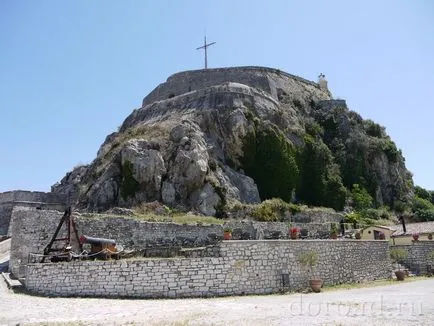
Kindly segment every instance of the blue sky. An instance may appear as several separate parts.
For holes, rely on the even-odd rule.
[[[209,41],[217,42],[209,51],[209,67],[251,65],[270,66],[313,80],[323,71],[335,97],[345,98],[350,108],[384,126],[405,156],[407,168],[413,172],[415,184],[434,190],[433,161],[434,115],[434,1],[380,1],[290,1],[286,0],[252,1],[174,1],[165,0],[153,1],[115,1],[103,0],[47,1],[1,0],[0,6],[0,191],[22,189],[46,191],[76,165],[91,162],[105,137],[116,129],[134,108],[140,107],[142,98],[170,75],[179,71],[203,68],[203,52],[194,50],[202,43],[205,28]]]

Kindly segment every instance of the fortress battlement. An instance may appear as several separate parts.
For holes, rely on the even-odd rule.
[[[158,86],[147,96],[143,99],[142,108],[154,102],[163,100],[196,90],[231,82],[243,84],[263,91],[269,94],[277,100],[277,88],[288,89],[298,89],[302,83],[304,88],[320,90],[319,84],[297,76],[273,68],[254,66],[246,66],[244,67],[235,67],[195,70],[176,73],[168,77],[166,81]],[[328,99],[330,95],[327,91],[323,91],[324,95],[324,99]]]

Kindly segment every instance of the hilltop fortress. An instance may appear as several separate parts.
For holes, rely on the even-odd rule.
[[[161,84],[157,87],[148,95],[143,99],[142,108],[154,102],[163,100],[201,89],[204,89],[213,86],[228,83],[238,83],[263,91],[274,99],[278,101],[278,95],[280,91],[290,89],[296,93],[308,90],[319,89],[325,92],[325,97],[331,97],[326,85],[321,85],[297,76],[286,73],[277,69],[253,66],[240,67],[207,69],[188,71],[177,73],[169,77],[166,82]]]
[[[298,257],[307,251],[318,253],[317,272],[328,285],[389,277],[391,270],[388,242],[356,240],[349,235],[340,241],[329,240],[332,225],[341,221],[344,216],[342,212],[353,184],[362,184],[378,206],[407,198],[412,190],[411,174],[406,170],[402,155],[381,127],[348,109],[344,100],[333,99],[322,73],[317,83],[271,68],[259,67],[236,67],[181,72],[172,75],[144,98],[141,107],[134,110],[124,121],[117,132],[108,135],[91,164],[76,167],[52,188],[51,193],[11,192],[0,194],[0,231],[11,236],[9,269],[32,293],[57,296],[94,296],[154,298],[274,293],[304,288],[307,279]],[[104,261],[78,261],[58,263],[41,263],[40,256],[55,231],[65,206],[72,206],[78,234],[116,240],[117,244],[136,253],[134,260]],[[289,241],[288,224],[300,229],[300,241]],[[224,229],[232,229],[232,241],[222,241]],[[308,208],[308,205],[329,207],[325,209]],[[180,214],[183,222],[174,222]]]

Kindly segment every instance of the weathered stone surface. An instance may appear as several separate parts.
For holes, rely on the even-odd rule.
[[[400,263],[412,272],[418,275],[426,273],[428,265],[434,268],[434,263],[428,259],[428,254],[434,251],[434,241],[430,240],[426,241],[417,241],[410,245],[397,245],[391,246],[391,250],[392,248],[401,249],[407,251],[408,255],[406,259]]]
[[[301,267],[298,258],[300,254],[306,251],[316,251],[319,258],[314,275],[323,279],[326,285],[354,282],[360,282],[377,279],[387,278],[392,274],[387,241],[304,241],[272,240],[270,241],[226,241],[221,244],[220,257],[185,258],[170,258],[118,261],[89,261],[49,264],[30,264],[27,269],[26,278],[26,286],[29,291],[38,294],[54,296],[88,296],[153,298],[170,297],[203,297],[229,295],[258,294],[277,293],[282,291],[295,290],[307,287],[309,276],[306,270]],[[284,287],[282,273],[288,274],[289,286]],[[367,254],[371,259],[365,259]]]
[[[195,202],[200,213],[209,216],[214,216],[216,213],[216,209],[217,205],[222,201],[219,196],[216,192],[214,188],[207,182],[202,188],[195,193],[192,194],[192,198],[193,202]]]
[[[15,191],[11,191],[0,193],[0,235],[7,235],[11,236],[10,223],[13,208],[17,206],[33,207],[63,211],[65,207],[64,203],[66,202],[65,197],[60,194],[19,190]]]

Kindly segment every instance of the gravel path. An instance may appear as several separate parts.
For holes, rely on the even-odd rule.
[[[3,281],[0,282],[0,325],[27,325],[31,324],[58,325],[149,325],[157,326],[170,325],[178,326],[191,325],[395,325],[434,325],[434,278],[385,286],[359,289],[329,291],[317,294],[293,294],[262,296],[252,296],[205,299],[149,300],[102,299],[88,298],[52,298],[31,296],[23,293],[14,293],[8,289]]]

